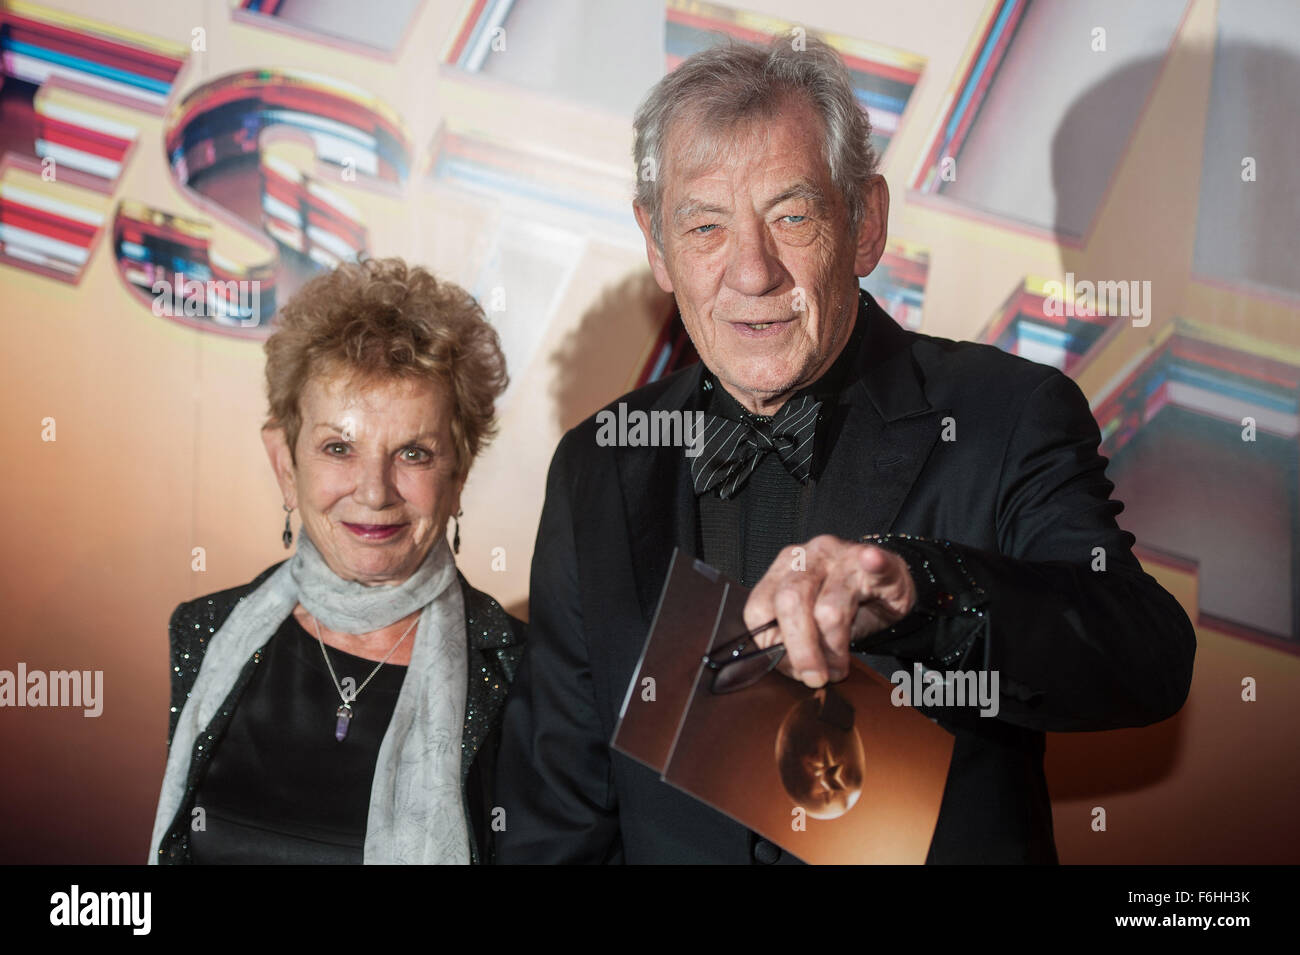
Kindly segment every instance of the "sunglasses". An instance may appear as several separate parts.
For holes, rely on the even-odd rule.
[[[737,691],[752,686],[779,664],[785,653],[785,645],[778,643],[765,648],[758,647],[752,638],[778,624],[775,619],[722,645],[703,657],[703,663],[712,672],[711,693],[723,694]]]

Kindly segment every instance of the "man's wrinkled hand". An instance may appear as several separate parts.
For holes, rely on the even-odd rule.
[[[785,547],[751,593],[743,612],[747,628],[755,629],[775,619],[778,625],[759,634],[755,642],[764,647],[781,641],[787,648],[780,667],[781,671],[813,688],[844,679],[849,673],[850,642],[891,626],[911,612],[916,600],[916,589],[906,562],[899,555],[874,545],[847,541],[825,534],[803,545]]]

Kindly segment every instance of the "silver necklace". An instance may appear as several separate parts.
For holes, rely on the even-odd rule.
[[[335,738],[341,743],[346,737],[353,714],[352,702],[356,700],[360,693],[375,675],[390,658],[410,633],[421,616],[417,614],[415,618],[404,633],[356,690],[352,692],[350,697],[344,690],[334,671],[323,641],[316,618],[312,616],[313,625],[328,669],[342,703],[336,712]]]

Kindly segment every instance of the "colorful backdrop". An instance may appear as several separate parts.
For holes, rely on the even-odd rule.
[[[1176,718],[1146,729],[1049,737],[1047,761],[1063,862],[1297,862],[1300,718],[1300,529],[1297,442],[1300,395],[1300,186],[1293,104],[1300,85],[1300,8],[1290,0],[799,0],[749,0],[742,6],[674,0],[130,0],[0,0],[0,278],[4,336],[0,362],[7,532],[0,541],[0,670],[102,670],[104,710],[0,707],[0,862],[141,862],[164,762],[168,696],[166,620],[178,601],[244,582],[282,556],[280,499],[261,445],[263,342],[279,304],[310,275],[361,253],[405,256],[472,290],[501,334],[511,373],[498,443],[477,463],[465,496],[460,565],[470,580],[522,615],[545,468],[562,432],[623,391],[695,359],[671,304],[651,282],[631,213],[630,117],[644,91],[684,57],[726,35],[758,39],[795,26],[826,37],[843,55],[874,126],[892,196],[889,251],[866,285],[903,324],[930,334],[983,341],[1066,370],[1089,396],[1143,565],[1183,602],[1200,641],[1192,696]],[[1093,829],[1094,807],[1106,808],[1106,831]]]

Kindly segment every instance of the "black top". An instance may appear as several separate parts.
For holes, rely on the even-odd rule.
[[[201,808],[204,827],[190,833],[192,860],[199,864],[361,864],[372,781],[380,745],[389,724],[407,667],[386,663],[356,697],[346,739],[335,740],[336,712],[341,702],[315,636],[307,633],[291,613],[269,642],[197,789],[195,808]],[[334,672],[346,687],[349,676],[358,688],[378,663],[327,647]]]

